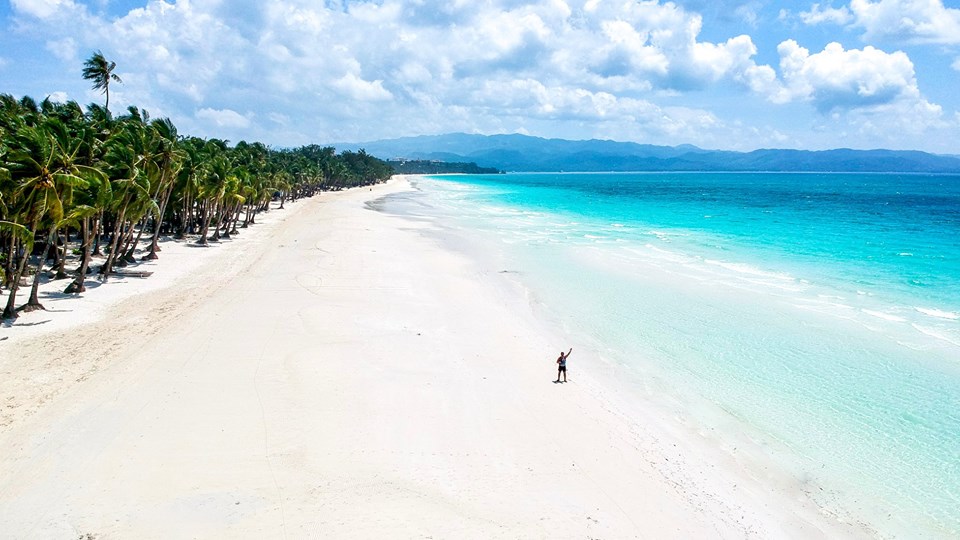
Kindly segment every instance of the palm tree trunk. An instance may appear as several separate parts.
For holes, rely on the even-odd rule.
[[[232,220],[232,227],[230,231],[231,234],[238,234],[237,226],[239,222],[241,211],[243,207],[243,203],[237,203],[236,210],[234,216]]]
[[[174,234],[176,238],[181,239],[185,237],[187,233],[187,229],[189,225],[190,214],[189,213],[189,194],[185,194],[183,198],[181,209],[181,220],[178,231]]]
[[[10,296],[7,297],[7,305],[3,310],[3,314],[0,318],[7,319],[17,319],[17,291],[20,287],[20,278],[27,267],[27,259],[31,255],[26,252],[26,248],[24,245],[24,253],[20,258],[20,262],[13,273],[13,279],[10,283]],[[11,260],[16,252],[16,250],[11,250]],[[14,242],[14,247],[20,242]]]
[[[103,222],[103,212],[101,211],[97,220],[94,232],[94,245],[92,255],[95,256],[101,256],[100,245],[101,230]]]
[[[144,260],[151,259],[158,259],[157,252],[162,250],[158,245],[158,241],[166,209],[173,190],[173,185],[172,182],[166,190],[161,203],[151,244],[149,253],[144,256]]]
[[[39,301],[38,296],[38,292],[43,266],[50,254],[51,242],[57,232],[55,226],[49,230],[45,248],[43,254],[38,263],[32,286],[30,295],[27,303],[20,308],[22,311],[29,312],[37,310],[45,310],[44,306]]]
[[[85,281],[87,269],[91,258],[90,249],[91,251],[92,236],[89,218],[84,218],[82,225],[82,233],[83,238],[81,263],[74,280],[63,292],[67,294],[77,294],[85,292]],[[96,229],[95,225],[92,229]]]
[[[248,228],[250,221],[251,211],[254,203],[250,202],[245,205],[244,214],[244,220],[243,224],[240,228]]]
[[[65,236],[64,235],[65,241],[61,250],[60,246],[56,246],[57,262],[57,271],[54,280],[66,279],[68,276],[65,270],[65,266],[69,242],[70,228],[65,226],[64,230]],[[57,236],[57,241],[59,240],[59,236]]]
[[[114,260],[115,266],[123,268],[132,262],[136,262],[135,260],[131,261],[129,257],[127,257],[127,251],[132,244],[133,237],[136,230],[136,225],[131,221],[127,227],[124,227],[120,243],[118,247],[118,255]]]
[[[14,276],[16,248],[17,244],[15,234],[10,234],[10,245],[8,258],[6,262],[5,279],[4,285],[9,285],[12,281],[13,276]]]
[[[110,251],[104,264],[101,269],[101,280],[105,282],[112,271],[117,252],[118,244],[122,232],[125,215],[127,208],[127,203],[125,202],[120,213],[117,218],[114,228],[114,233]]]
[[[220,207],[222,205],[218,204],[215,207],[216,211],[214,219],[214,234],[210,240],[215,242],[219,242],[221,235],[220,233],[223,221],[223,213]]]
[[[18,291],[21,277],[25,270],[28,254],[24,253],[20,260],[16,270],[13,274],[13,280],[12,280],[6,305],[2,315],[2,319],[14,319],[18,317],[17,311],[15,307],[17,291]]]
[[[136,262],[134,255],[136,248],[139,244],[144,230],[146,229],[148,216],[145,216],[141,225],[138,233],[136,239],[131,243],[133,244],[128,244],[127,250],[125,256],[127,262]]]
[[[211,217],[212,212],[209,203],[204,210],[204,224],[197,244],[202,245],[207,245],[208,243],[207,235],[210,223],[212,216]]]

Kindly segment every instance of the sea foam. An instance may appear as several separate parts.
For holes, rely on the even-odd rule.
[[[933,317],[951,320],[956,320],[960,319],[960,314],[952,312],[945,311],[937,309],[929,308],[915,307],[915,310],[926,315]]]

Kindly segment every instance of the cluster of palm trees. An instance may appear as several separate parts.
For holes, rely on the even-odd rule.
[[[124,115],[114,117],[106,106],[91,105],[85,110],[75,102],[59,103],[0,94],[0,285],[9,291],[2,318],[14,318],[20,310],[42,309],[37,292],[46,264],[56,279],[71,279],[64,293],[83,293],[85,278],[96,260],[103,281],[118,268],[136,262],[135,253],[143,240],[150,243],[143,258],[157,258],[160,237],[165,234],[179,238],[194,237],[199,244],[218,241],[255,222],[256,213],[269,210],[271,201],[278,200],[282,209],[284,202],[310,196],[319,191],[372,184],[386,180],[393,172],[388,164],[361,151],[336,154],[334,148],[312,145],[294,149],[272,149],[260,143],[241,142],[232,147],[224,140],[180,136],[169,118],[151,119],[146,111],[131,106]],[[98,52],[87,61],[83,76],[109,96],[109,83],[121,80],[112,73],[115,66]],[[15,306],[18,287],[33,273],[30,297],[24,306]]]

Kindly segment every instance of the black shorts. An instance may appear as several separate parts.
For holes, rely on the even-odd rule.
[[[561,372],[566,372],[566,366],[558,366],[558,371]]]

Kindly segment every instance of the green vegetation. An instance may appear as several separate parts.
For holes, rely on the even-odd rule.
[[[449,162],[434,160],[416,160],[392,159],[386,161],[394,170],[397,174],[448,174],[452,173],[463,174],[500,174],[503,172],[493,167],[481,167],[472,162],[468,163],[464,162]]]
[[[124,115],[114,118],[108,108],[110,82],[122,82],[113,72],[115,65],[97,52],[87,61],[82,75],[107,96],[103,107],[93,103],[85,110],[73,101],[64,104],[0,94],[0,284],[8,293],[2,319],[14,318],[20,310],[43,309],[37,293],[46,262],[51,260],[55,280],[73,278],[63,292],[77,294],[84,291],[84,280],[94,261],[99,262],[99,278],[104,281],[118,268],[137,263],[134,254],[145,234],[151,245],[143,258],[156,259],[161,235],[168,234],[180,239],[190,237],[202,245],[228,237],[255,223],[257,213],[269,210],[271,200],[283,204],[324,191],[374,184],[388,179],[393,172],[388,164],[361,151],[336,154],[334,148],[314,145],[276,151],[260,143],[240,142],[233,146],[223,140],[180,136],[170,119],[151,119],[146,111],[131,106]],[[31,295],[25,306],[15,307],[17,290],[32,271]],[[77,255],[75,272],[68,272],[65,265]]]

